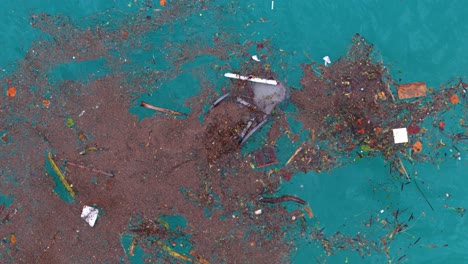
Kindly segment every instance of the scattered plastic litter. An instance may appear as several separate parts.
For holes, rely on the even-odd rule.
[[[407,143],[408,142],[408,138],[407,129],[405,128],[396,128],[398,129],[393,129],[393,133],[394,139],[395,144],[403,143]]]
[[[260,60],[257,55],[253,55],[251,58],[255,61],[260,62]]]
[[[248,81],[254,82],[267,84],[272,85],[278,85],[278,81],[274,80],[269,80],[260,78],[253,76],[243,76],[238,74],[230,73],[225,73],[224,76],[228,78],[238,79]]]
[[[323,59],[326,67],[327,66],[329,65],[327,64],[331,64],[331,61],[329,56],[327,56],[323,57]]]
[[[422,82],[415,82],[413,83],[403,84],[398,86],[397,91],[398,89],[398,98],[401,99],[406,99],[410,98],[426,96],[426,92],[427,88],[426,87],[426,83]]]
[[[98,216],[99,210],[96,208],[89,206],[84,205],[81,215],[81,218],[85,220],[91,227],[94,227],[96,221]]]

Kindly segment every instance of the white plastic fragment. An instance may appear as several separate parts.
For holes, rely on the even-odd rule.
[[[248,81],[254,82],[267,84],[272,85],[278,85],[278,83],[276,80],[272,80],[264,79],[252,76],[243,76],[238,74],[230,73],[225,73],[224,76],[228,78],[238,79]]]
[[[384,213],[384,210],[382,209],[381,208],[380,213]]]
[[[275,9],[274,8],[274,0],[272,0],[271,6],[271,10]]]
[[[408,142],[408,138],[407,129],[405,128],[396,128],[398,129],[393,129],[394,143],[397,144],[402,143],[406,143]]]
[[[328,64],[331,64],[331,61],[329,56],[327,56],[323,57],[323,59],[326,67]]]
[[[255,61],[259,62],[260,60],[257,55],[253,55],[251,58]]]
[[[84,205],[81,215],[82,220],[83,219],[92,227],[94,226],[98,216],[99,210],[96,208],[89,206]]]
[[[259,209],[254,212],[256,215],[260,215],[262,213],[262,209]]]

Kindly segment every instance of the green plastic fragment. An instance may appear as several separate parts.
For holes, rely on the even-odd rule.
[[[69,118],[66,119],[66,125],[70,128],[72,128],[75,124],[73,119],[69,117]]]
[[[371,147],[368,145],[362,145],[361,147],[361,151],[366,152],[367,152],[371,151]]]

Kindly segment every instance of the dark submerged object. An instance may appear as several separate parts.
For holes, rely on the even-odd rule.
[[[268,121],[277,105],[289,99],[290,93],[289,88],[285,86],[282,82],[278,81],[276,85],[253,82],[241,81],[246,84],[243,89],[236,91],[231,91],[223,95],[214,101],[210,108],[211,109],[218,106],[221,102],[227,99],[234,100],[241,107],[247,107],[253,111],[248,121],[246,119],[246,125],[242,132],[239,134],[238,143],[242,145],[257,131]]]

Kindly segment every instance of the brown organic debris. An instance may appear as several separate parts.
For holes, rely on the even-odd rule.
[[[426,83],[424,82],[414,82],[412,83],[404,84],[400,85],[397,87],[398,91],[398,98],[401,99],[405,99],[418,97],[422,97],[426,96],[426,90],[427,92]]]

